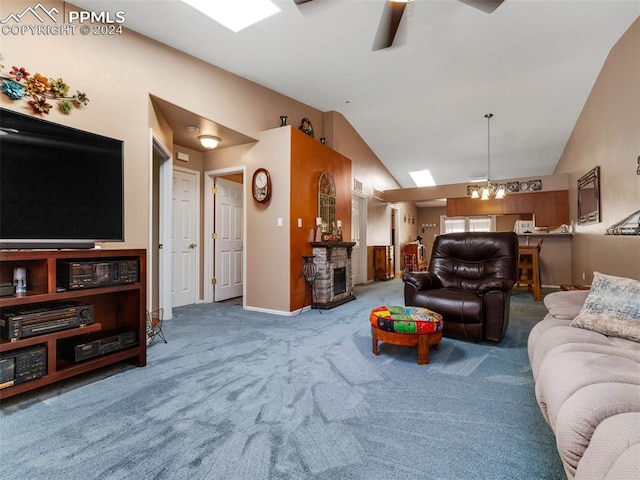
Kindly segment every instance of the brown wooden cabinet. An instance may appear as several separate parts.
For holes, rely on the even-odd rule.
[[[503,213],[503,209],[502,200],[491,199],[485,200],[473,199],[469,197],[461,197],[459,198],[448,198],[446,214],[448,217],[480,215],[498,215]]]
[[[374,280],[389,280],[394,278],[393,246],[373,246],[373,258]]]
[[[46,373],[43,377],[13,385],[11,381],[0,386],[0,399],[5,398],[125,360],[139,366],[146,365],[146,250],[130,250],[46,251],[9,251],[0,253],[0,283],[11,283],[15,267],[25,268],[27,273],[27,295],[0,297],[0,309],[54,302],[76,301],[92,305],[94,322],[85,326],[11,340],[0,339],[0,352],[4,359],[23,348],[41,346],[46,349]],[[65,261],[109,261],[110,259],[135,260],[138,265],[138,282],[119,285],[106,285],[94,288],[62,290],[57,283],[57,271]],[[63,359],[59,354],[60,341],[66,339],[90,333],[102,332],[106,334],[122,329],[136,332],[136,345],[75,363]]]
[[[447,199],[447,216],[499,215],[504,214],[535,214],[535,225],[539,227],[556,227],[570,222],[568,190],[558,191],[518,193],[508,194],[501,200],[492,199],[486,200],[473,199],[469,197],[451,198]]]

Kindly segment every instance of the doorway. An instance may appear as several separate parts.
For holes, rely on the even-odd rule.
[[[367,204],[367,198],[353,191],[352,196],[351,235],[351,241],[356,243],[352,250],[352,285],[364,283],[368,276],[367,267],[366,230]]]
[[[172,249],[171,220],[171,199],[173,163],[170,151],[158,136],[151,129],[151,150],[152,162],[150,162],[152,185],[150,192],[151,213],[149,230],[150,234],[149,243],[151,251],[147,254],[148,258],[147,277],[150,281],[150,294],[147,301],[147,310],[152,311],[162,307],[164,311],[164,319],[172,319],[172,270],[170,254]]]
[[[237,298],[242,296],[243,278],[242,272],[243,260],[242,256],[243,248],[243,231],[242,227],[243,207],[243,184],[223,177],[216,177],[215,182],[216,189],[214,211],[214,224],[215,228],[214,239],[214,273],[216,281],[214,287],[214,302]]]
[[[399,269],[398,267],[400,264],[399,257],[400,259],[400,248],[398,240],[399,236],[399,222],[398,211],[397,207],[393,206],[391,210],[391,243],[393,251],[393,265],[392,265],[394,277]]]
[[[245,296],[246,260],[245,247],[246,215],[244,209],[246,203],[244,181],[246,174],[246,166],[239,166],[205,172],[204,231],[204,280],[203,296],[205,302],[216,302],[234,298],[241,299],[244,308]]]

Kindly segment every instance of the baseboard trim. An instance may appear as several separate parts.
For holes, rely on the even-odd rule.
[[[243,307],[244,310],[252,311],[269,314],[274,315],[291,316],[295,316],[301,313],[312,309],[309,305],[302,308],[302,310],[298,309],[294,311],[288,312],[290,311],[284,311],[248,306]]]

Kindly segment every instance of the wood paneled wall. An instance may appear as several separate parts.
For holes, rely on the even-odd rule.
[[[318,215],[318,183],[320,175],[326,170],[333,176],[336,186],[336,219],[341,220],[344,240],[350,242],[351,228],[351,213],[352,167],[351,160],[299,130],[292,128],[291,141],[291,197],[290,222],[291,228],[290,269],[291,301],[290,310],[294,311],[312,303],[310,297],[305,295],[305,282],[302,276],[303,255],[312,255],[312,249],[310,242],[314,240],[315,220]],[[298,219],[302,219],[302,227],[298,227]]]

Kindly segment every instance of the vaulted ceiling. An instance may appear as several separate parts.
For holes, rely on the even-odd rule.
[[[337,111],[344,115],[403,187],[415,186],[407,172],[429,168],[437,184],[461,183],[487,174],[487,124],[484,115],[491,112],[491,178],[498,179],[552,174],[568,138],[610,49],[640,13],[639,0],[507,0],[491,15],[456,0],[414,0],[405,10],[393,47],[377,51],[371,50],[385,0],[316,0],[297,6],[293,0],[275,0],[281,12],[235,34],[179,0],[152,1],[122,0],[77,0],[72,3],[89,10],[126,12],[126,27],[323,111]]]

